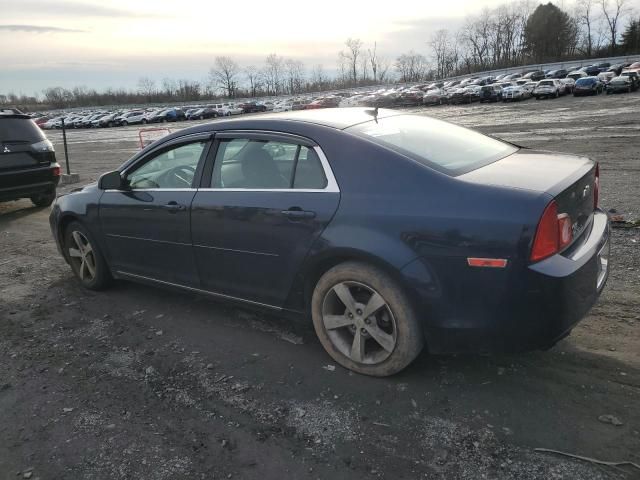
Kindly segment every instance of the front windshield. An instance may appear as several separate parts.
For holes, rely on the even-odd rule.
[[[515,146],[484,135],[478,132],[426,116],[400,115],[366,122],[349,127],[345,130],[392,149],[434,169],[453,176],[465,173],[510,155],[519,149]]]

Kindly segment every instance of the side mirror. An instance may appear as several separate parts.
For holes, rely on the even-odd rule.
[[[121,190],[125,188],[125,183],[123,180],[119,171],[112,171],[102,175],[99,179],[98,183],[98,187],[102,190]]]

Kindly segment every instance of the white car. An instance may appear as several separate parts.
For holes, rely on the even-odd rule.
[[[274,112],[284,112],[291,111],[292,107],[292,103],[283,102],[281,103],[274,104],[273,109]]]
[[[572,78],[574,81],[579,79],[580,78],[587,77],[588,75],[583,71],[575,70],[577,71],[570,72],[569,75],[568,73],[566,78]]]
[[[222,116],[228,116],[241,114],[243,113],[243,109],[239,107],[232,104],[225,104],[220,110]]]
[[[559,80],[555,79],[546,79],[540,81],[533,91],[533,96],[538,100],[542,98],[556,98],[565,93],[565,86]]]
[[[115,119],[120,125],[124,126],[143,123],[141,122],[146,118],[147,112],[143,111],[131,111],[133,112],[128,112]]]
[[[606,71],[608,72],[602,72],[597,75],[597,76],[602,83],[605,84],[609,83],[616,76],[615,72],[610,72]]]
[[[530,96],[530,92],[520,85],[510,86],[502,89],[502,98],[503,102],[516,101],[524,100]]]

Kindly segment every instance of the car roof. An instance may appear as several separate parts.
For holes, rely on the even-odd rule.
[[[250,116],[231,119],[225,119],[215,120],[209,123],[196,126],[176,132],[177,136],[219,130],[269,128],[269,123],[285,121],[313,124],[342,130],[357,124],[373,120],[375,108],[364,108],[354,107],[352,108],[332,108],[263,114],[259,116]],[[387,109],[379,109],[376,117],[381,118],[402,114],[402,113]]]

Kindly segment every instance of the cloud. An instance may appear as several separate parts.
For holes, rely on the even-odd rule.
[[[12,15],[30,15],[32,11],[37,11],[39,15],[71,17],[69,16],[82,17],[100,17],[115,18],[154,17],[158,15],[138,12],[91,3],[69,0],[61,0],[54,2],[47,0],[9,0],[9,5],[3,6],[3,13],[5,17]]]
[[[17,32],[42,33],[79,33],[86,32],[83,30],[62,28],[50,26],[28,25],[0,25],[0,32],[4,31]]]

